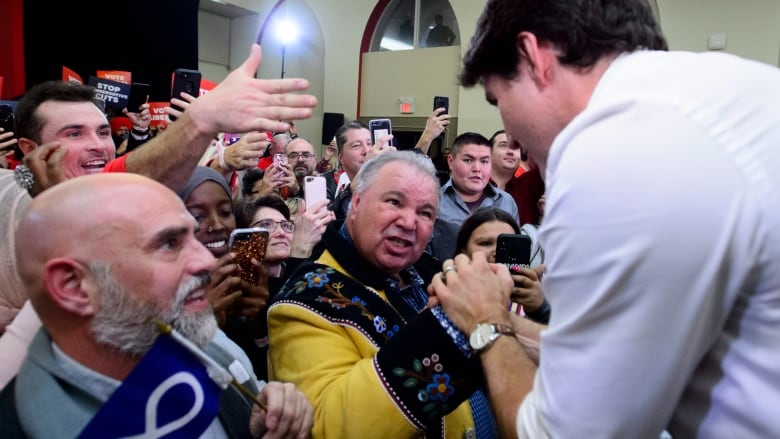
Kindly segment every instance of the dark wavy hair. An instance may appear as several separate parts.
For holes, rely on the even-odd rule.
[[[90,102],[102,111],[101,101],[96,98],[94,87],[64,81],[46,81],[35,85],[20,98],[15,110],[15,122],[14,131],[17,138],[23,137],[41,143],[40,132],[45,122],[36,112],[40,105],[48,101],[75,102]]]
[[[532,32],[538,39],[552,43],[560,50],[559,61],[563,64],[584,68],[592,66],[602,57],[641,49],[668,50],[667,43],[654,17],[648,0],[489,0],[479,19],[459,76],[460,83],[468,88],[484,80],[485,75],[495,74],[507,79],[512,79],[516,76],[518,64],[525,55],[518,52],[517,37],[520,32]]]
[[[482,207],[473,212],[462,224],[456,239],[456,254],[463,253],[472,234],[478,227],[485,223],[495,221],[503,222],[511,226],[515,233],[520,233],[520,228],[516,220],[507,212],[501,209],[493,207]]]

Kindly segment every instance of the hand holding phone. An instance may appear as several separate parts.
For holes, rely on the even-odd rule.
[[[181,93],[184,92],[196,98],[200,95],[201,72],[195,70],[178,68],[174,71],[171,92],[171,98],[182,99]],[[183,111],[185,110],[171,102],[171,107],[179,111]],[[174,116],[169,116],[172,121],[176,119]]]
[[[304,179],[304,195],[305,207],[307,211],[312,209],[315,206],[322,201],[327,200],[326,182],[324,177],[320,176],[306,176]]]
[[[369,128],[371,139],[372,145],[375,145],[378,139],[380,139],[385,136],[393,134],[392,133],[391,119],[374,119],[369,121]],[[392,139],[389,143],[389,145],[394,146]]]
[[[444,112],[440,113],[443,114],[448,114],[449,108],[449,98],[444,96],[435,96],[433,102],[433,109],[434,111],[440,108],[444,108]]]
[[[229,240],[229,250],[236,255],[234,261],[238,268],[238,274],[240,278],[253,285],[257,285],[259,278],[257,272],[257,268],[252,262],[253,258],[259,262],[262,262],[265,256],[269,235],[266,229],[254,227],[256,228],[239,228],[231,232]]]

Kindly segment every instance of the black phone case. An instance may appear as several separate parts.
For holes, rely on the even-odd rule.
[[[171,99],[176,98],[181,99],[181,92],[185,92],[197,98],[200,92],[201,74],[198,70],[185,69],[179,68],[174,71],[174,76],[171,91]],[[182,112],[183,109],[171,103],[171,107]],[[175,120],[176,118],[172,116],[169,116],[171,120]]]
[[[14,119],[14,112],[13,108],[9,105],[0,105],[0,125],[4,130],[4,132],[8,132],[13,131]]]
[[[531,244],[531,239],[527,235],[517,234],[499,234],[497,238],[496,253],[496,263],[501,263],[507,265],[512,270],[519,266],[530,268]]]
[[[448,114],[449,110],[449,98],[447,97],[440,96],[436,96],[434,97],[433,106],[433,110],[435,110],[439,108],[445,108],[445,112],[441,114]]]
[[[128,102],[127,107],[128,111],[133,112],[140,112],[140,106],[145,103],[147,99],[150,94],[151,88],[149,84],[141,83],[133,83],[131,86],[130,94],[128,98]]]

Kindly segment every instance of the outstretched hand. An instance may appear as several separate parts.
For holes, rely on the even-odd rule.
[[[253,43],[249,56],[242,65],[229,74],[219,85],[193,102],[186,111],[192,112],[193,120],[200,124],[205,124],[204,131],[211,132],[288,131],[290,127],[285,121],[303,119],[311,116],[313,107],[317,104],[316,98],[311,95],[292,93],[305,90],[309,87],[309,81],[299,78],[291,78],[267,80],[254,78],[261,63],[262,58],[260,46]]]

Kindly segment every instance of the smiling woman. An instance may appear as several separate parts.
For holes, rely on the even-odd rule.
[[[179,197],[185,202],[185,206],[198,223],[195,236],[218,260],[218,267],[211,275],[211,282],[206,292],[207,297],[214,309],[221,328],[249,357],[256,375],[260,379],[267,379],[266,352],[258,347],[257,340],[263,338],[261,320],[256,317],[263,315],[268,298],[268,289],[264,274],[257,285],[251,285],[238,277],[233,255],[228,251],[228,239],[231,233],[236,227],[230,188],[222,175],[210,168],[199,166],[195,170],[187,184],[179,193]],[[257,267],[259,273],[264,273],[263,267]]]

